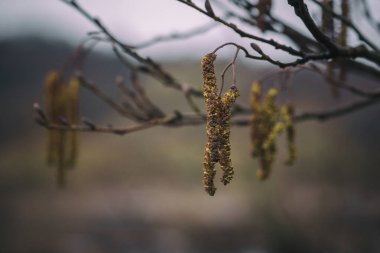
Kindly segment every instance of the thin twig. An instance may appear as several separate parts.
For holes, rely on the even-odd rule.
[[[115,101],[101,90],[93,83],[87,80],[81,75],[79,73],[78,77],[82,86],[88,89],[107,104],[114,110],[124,117],[128,118],[132,120],[143,121],[147,119],[142,115],[136,112],[129,104],[125,104],[126,108],[122,106],[118,103]]]
[[[322,10],[328,12],[334,17],[338,19],[348,26],[356,33],[360,40],[364,42],[368,45],[374,50],[379,52],[380,51],[378,47],[374,44],[367,38],[365,36],[359,29],[352,21],[352,20],[346,18],[339,14],[338,14],[331,9],[332,8],[327,8],[327,7],[317,0],[310,0],[319,6]]]
[[[225,67],[221,74],[221,77],[222,81],[219,96],[220,97],[222,93],[224,87],[225,75],[228,69],[232,66],[232,77],[233,81],[232,85],[235,86],[236,84],[236,72],[235,65],[240,48],[238,47],[237,47],[233,58],[229,64]]]
[[[366,59],[380,66],[380,54],[375,51],[370,51],[364,46],[351,47],[347,48],[343,48],[334,43],[333,41],[320,30],[312,18],[308,10],[307,6],[304,2],[304,0],[288,0],[288,4],[292,6],[296,15],[302,20],[304,24],[315,39],[327,48],[330,54],[330,58],[352,58],[361,57]]]
[[[73,0],[60,0],[63,2],[70,5],[96,26],[99,28],[102,33],[109,37],[110,41],[122,49],[124,53],[131,57],[141,64],[146,68],[139,68],[139,70],[146,74],[153,76],[161,82],[166,86],[179,90],[183,90],[182,84],[168,72],[164,70],[161,66],[150,58],[149,57],[145,58],[136,52],[134,47],[121,42],[104,26],[98,18],[95,18],[80,5],[77,1]],[[202,92],[198,90],[192,89],[188,90],[192,95],[197,96],[202,96]]]
[[[191,29],[191,30],[179,33],[173,33],[168,35],[160,36],[151,39],[145,42],[140,43],[135,46],[133,48],[140,49],[148,47],[149,47],[161,42],[166,42],[175,40],[179,40],[188,39],[194,37],[198,35],[201,35],[207,32],[216,27],[217,27],[218,23],[212,22],[206,25],[203,25],[199,27]]]
[[[242,37],[253,39],[262,42],[271,46],[275,48],[275,49],[279,49],[288,53],[292,55],[299,56],[303,56],[302,52],[293,48],[289,46],[284,45],[275,41],[272,39],[267,39],[251,34],[240,29],[236,24],[230,23],[217,16],[213,15],[197,6],[193,2],[184,0],[176,0],[178,1],[208,16],[216,21],[225,25],[233,30]]]
[[[45,123],[47,124],[39,123],[44,127],[51,130],[72,131],[91,132],[110,133],[119,135],[123,135],[160,125],[170,124],[170,122],[174,121],[180,116],[176,115],[160,119],[155,119],[139,124],[122,128],[116,128],[111,126],[101,127],[96,125],[92,123],[92,126],[84,125],[63,125],[53,124]]]
[[[355,87],[348,84],[343,81],[335,79],[327,75],[316,65],[314,64],[310,64],[309,67],[304,67],[305,70],[309,70],[313,72],[317,73],[325,78],[326,78],[326,80],[332,83],[338,87],[339,88],[344,89],[352,93],[353,94],[358,96],[370,98],[374,96],[377,96],[377,93],[372,93],[361,90]]]

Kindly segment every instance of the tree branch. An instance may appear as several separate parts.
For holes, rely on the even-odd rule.
[[[362,46],[353,47],[345,49],[340,47],[330,40],[318,27],[313,20],[308,10],[307,6],[304,2],[304,0],[288,0],[288,4],[294,8],[295,13],[303,22],[315,39],[323,45],[328,49],[332,58],[352,58],[361,57],[371,61],[375,63],[380,66],[380,54],[374,51],[368,51],[366,47]]]
[[[115,44],[122,49],[124,53],[131,57],[144,66],[144,73],[151,75],[158,79],[165,85],[172,88],[179,90],[183,90],[182,83],[177,80],[170,74],[162,68],[159,64],[155,62],[150,58],[144,58],[134,51],[134,47],[123,43],[119,41],[116,37],[112,35],[109,31],[101,22],[98,18],[95,18],[90,14],[74,0],[60,0],[63,2],[70,5],[95,25]],[[191,88],[189,91],[192,95],[201,96],[202,94],[201,92]]]
[[[341,15],[340,15],[328,8],[320,2],[317,0],[310,0],[319,6],[322,10],[328,12],[334,17],[341,21],[353,30],[357,35],[360,40],[364,42],[368,45],[374,50],[379,52],[379,48],[374,44],[367,38],[365,36],[351,20],[346,18]]]
[[[213,15],[197,6],[193,3],[185,0],[176,0],[186,5],[191,7],[209,17],[220,23],[221,23],[230,28],[242,37],[253,39],[269,45],[275,48],[275,49],[279,49],[288,53],[291,55],[297,56],[301,56],[301,58],[304,54],[302,52],[295,49],[291,47],[277,42],[272,39],[267,39],[257,36],[253,35],[242,30],[235,24],[231,23],[229,23],[221,18],[217,16]]]
[[[339,49],[337,45],[330,40],[330,38],[325,35],[318,27],[313,20],[308,10],[307,6],[304,2],[303,0],[288,0],[288,4],[292,6],[294,9],[296,15],[302,20],[304,24],[316,40],[326,47],[333,55],[337,55],[339,51]]]
[[[191,30],[179,33],[173,33],[168,35],[162,36],[158,36],[149,40],[145,42],[140,43],[134,47],[137,49],[140,49],[152,46],[158,43],[171,41],[178,40],[188,39],[196,36],[201,35],[217,27],[218,23],[212,22],[206,25],[203,25],[199,27],[191,29]]]

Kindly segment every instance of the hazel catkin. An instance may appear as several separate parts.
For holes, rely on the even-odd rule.
[[[67,85],[63,83],[62,78],[60,73],[56,71],[52,71],[47,74],[44,86],[45,100],[48,122],[52,125],[60,125],[64,124],[74,125],[78,123],[79,117],[79,89],[80,83],[78,78],[73,77]],[[74,130],[68,132],[61,130],[48,129],[47,161],[49,165],[57,167],[57,182],[59,186],[65,186],[65,180],[66,170],[74,166],[77,158],[78,148],[78,139],[77,134]]]
[[[232,104],[236,101],[236,98],[240,95],[238,90],[236,86],[232,86],[224,95],[221,99],[222,100],[221,121],[221,131],[219,152],[220,156],[220,165],[223,172],[223,176],[222,176],[221,180],[224,185],[228,184],[232,180],[234,173],[233,167],[232,167],[230,155],[231,155],[230,134],[230,130],[231,108]]]
[[[79,94],[80,82],[77,77],[72,77],[67,87],[67,117],[69,124],[73,125],[78,124],[79,118]],[[73,167],[76,162],[78,154],[78,133],[75,131],[71,131],[67,133],[67,146],[68,150],[66,160],[66,167]]]
[[[296,159],[296,153],[295,138],[294,117],[294,109],[293,105],[289,104],[284,106],[283,106],[281,110],[281,116],[282,116],[286,131],[287,148],[288,152],[288,157],[285,163],[287,165],[293,165]]]
[[[203,73],[203,95],[204,95],[207,112],[207,121],[206,125],[207,141],[205,148],[205,152],[203,166],[203,180],[205,191],[212,196],[215,194],[216,189],[214,181],[216,174],[215,164],[219,162],[223,173],[221,180],[224,185],[228,184],[232,180],[234,172],[231,162],[230,128],[231,108],[236,99],[239,95],[239,91],[235,85],[232,85],[230,89],[220,98],[216,84],[216,78],[214,66],[214,62],[216,58],[215,54],[211,53],[204,56],[201,61]]]
[[[215,73],[214,62],[216,58],[216,54],[211,53],[204,56],[201,62],[203,73],[203,95],[204,95],[207,113],[207,121],[206,126],[207,138],[207,142],[205,148],[205,152],[203,165],[204,169],[203,174],[203,181],[205,190],[208,194],[212,196],[215,194],[216,188],[214,184],[214,180],[216,173],[215,165],[219,160],[219,154],[218,149],[219,143],[220,121],[220,114],[221,102],[218,98],[216,83],[216,77]]]
[[[252,157],[258,157],[259,163],[259,167],[256,173],[258,179],[262,180],[266,179],[270,176],[276,154],[276,141],[282,133],[286,132],[287,140],[288,158],[286,162],[287,165],[292,165],[295,160],[295,148],[294,139],[295,133],[293,120],[294,114],[294,107],[290,104],[284,105],[279,109],[276,103],[276,99],[278,95],[278,90],[275,88],[270,88],[262,100],[261,97],[262,88],[260,82],[253,82],[251,89],[250,102],[253,113],[251,124]]]

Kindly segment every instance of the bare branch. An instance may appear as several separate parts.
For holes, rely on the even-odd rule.
[[[139,113],[135,110],[133,108],[130,104],[126,103],[122,106],[107,95],[102,91],[93,83],[87,80],[81,75],[79,73],[78,77],[82,86],[88,89],[107,104],[114,110],[124,117],[128,118],[132,120],[142,121],[147,119],[145,116]]]
[[[295,117],[296,122],[299,122],[311,120],[325,121],[328,120],[349,114],[366,108],[373,105],[377,104],[380,100],[380,94],[372,94],[373,97],[369,99],[358,102],[356,102],[347,106],[327,111],[324,112],[306,113],[301,114]]]
[[[179,33],[174,33],[164,36],[159,36],[151,39],[145,42],[139,44],[134,47],[138,49],[149,47],[158,44],[156,43],[167,42],[176,40],[180,40],[187,39],[200,35],[201,35],[217,27],[218,23],[212,22],[206,25],[203,25],[199,27],[191,29],[191,30]]]
[[[224,85],[225,75],[228,69],[232,66],[232,81],[233,79],[232,85],[235,86],[237,82],[236,81],[236,69],[235,65],[240,48],[237,48],[234,56],[231,62],[226,66],[222,72],[221,76],[222,82],[220,90],[219,97],[221,96],[223,89]]]
[[[305,55],[302,52],[295,49],[289,46],[284,45],[275,41],[272,39],[267,39],[257,36],[253,35],[242,30],[235,24],[231,23],[229,23],[221,18],[216,16],[211,15],[206,11],[195,5],[194,3],[183,0],[176,0],[178,1],[197,10],[198,11],[208,16],[216,21],[225,25],[233,30],[242,37],[253,39],[267,44],[270,45],[276,49],[279,49],[288,53],[291,55],[297,56],[301,56]]]
[[[380,54],[374,51],[368,51],[366,47],[362,46],[347,48],[342,48],[337,45],[326,36],[318,27],[313,20],[310,14],[306,5],[303,0],[288,0],[289,5],[291,5],[294,9],[295,13],[303,22],[315,39],[323,45],[329,50],[331,58],[351,58],[362,57],[375,63],[380,66]]]
[[[100,127],[91,122],[91,127],[87,124],[83,125],[60,125],[47,123],[36,119],[37,123],[46,128],[51,129],[65,131],[95,132],[116,134],[119,135],[123,135],[161,125],[169,127],[191,126],[204,124],[207,120],[203,117],[195,114],[185,114],[179,113],[172,116],[161,119],[156,119],[136,125],[127,127],[117,127],[117,128],[108,126],[104,127]],[[296,123],[315,120],[322,121],[330,120],[336,118],[367,108],[380,102],[380,93],[374,94],[372,98],[350,104],[350,105],[335,109],[321,112],[307,112],[296,115],[294,119]],[[238,126],[246,126],[251,124],[251,117],[247,118],[237,119],[231,120],[231,125]]]
[[[94,124],[94,123],[82,125],[69,125],[45,124],[41,124],[41,122],[38,122],[44,127],[51,130],[70,131],[90,132],[109,133],[120,135],[123,135],[142,130],[150,128],[155,126],[169,124],[177,119],[178,115],[168,117],[161,119],[156,119],[139,124],[123,128],[116,128],[111,126],[101,127]]]
[[[304,2],[303,0],[288,0],[288,4],[292,6],[294,9],[295,13],[303,22],[315,39],[327,48],[331,53],[335,55],[338,54],[339,50],[338,46],[334,43],[332,42],[330,38],[325,35],[318,27],[313,20],[308,10],[307,6]]]
[[[348,26],[356,33],[360,40],[364,42],[368,45],[374,50],[379,52],[379,48],[368,39],[358,28],[351,20],[344,17],[331,10],[330,8],[326,8],[322,3],[317,0],[310,0],[319,6],[322,10],[332,14],[332,16],[336,18],[341,21]]]
[[[134,51],[134,47],[123,43],[119,41],[116,37],[112,35],[109,31],[101,22],[98,18],[95,18],[90,14],[74,0],[60,0],[70,5],[100,29],[110,40],[112,42],[122,49],[124,53],[131,57],[144,66],[145,73],[146,73],[158,79],[165,85],[172,88],[179,90],[183,90],[182,83],[177,80],[170,74],[162,68],[159,64],[155,62],[150,58],[144,58]],[[202,94],[201,92],[193,89],[189,89],[191,94],[197,96],[201,96]]]

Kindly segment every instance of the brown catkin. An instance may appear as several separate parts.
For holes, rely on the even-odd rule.
[[[336,41],[337,39],[335,35],[335,29],[334,18],[331,12],[334,11],[334,0],[323,0],[322,4],[323,4],[326,9],[330,10],[331,11],[326,11],[322,9],[322,22],[321,31],[326,34],[326,36],[330,38],[332,41]],[[326,64],[326,76],[328,80],[328,85],[329,83],[331,93],[333,97],[338,98],[340,94],[338,89],[334,80],[335,79],[334,70],[336,66],[337,60],[332,60]]]
[[[204,56],[201,62],[203,73],[203,94],[205,98],[206,107],[207,111],[207,125],[206,123],[207,141],[205,151],[203,166],[204,167],[203,176],[203,181],[205,190],[208,194],[212,196],[215,194],[216,188],[214,184],[214,180],[216,173],[215,165],[219,160],[219,153],[218,148],[219,144],[220,124],[220,116],[221,100],[218,98],[216,82],[216,78],[214,66],[214,62],[216,58],[216,54],[211,53]]]
[[[230,138],[230,130],[231,108],[232,104],[236,101],[236,98],[240,95],[238,90],[236,86],[232,86],[224,95],[221,99],[222,100],[221,119],[221,128],[219,148],[220,160],[220,165],[223,172],[222,176],[221,181],[224,185],[228,184],[232,180],[234,173],[233,167],[232,167],[230,155],[231,151]]]
[[[266,30],[267,26],[265,20],[267,16],[270,12],[272,5],[272,0],[259,0],[257,4],[258,15],[256,19],[257,25],[258,28],[263,32]]]
[[[216,84],[216,78],[214,66],[214,62],[216,58],[215,54],[211,53],[204,56],[201,62],[202,66],[204,83],[203,84],[203,93],[205,100],[207,112],[207,125],[206,123],[207,141],[205,151],[203,166],[203,180],[205,191],[212,196],[215,194],[216,188],[214,182],[216,174],[215,165],[219,162],[223,173],[221,180],[224,185],[228,184],[232,180],[234,172],[231,162],[230,127],[230,121],[232,114],[231,110],[232,106],[239,94],[238,88],[234,85],[220,98]]]
[[[348,31],[347,23],[346,25],[342,20],[341,23],[339,35],[339,43],[342,47],[346,47],[347,45]],[[346,19],[350,20],[350,1],[348,0],[341,0],[341,16]],[[345,81],[346,79],[347,73],[347,69],[346,65],[344,61],[341,61],[340,67],[339,78],[340,81]]]
[[[340,27],[339,38],[339,44],[343,47],[347,46],[347,36],[348,30],[347,25],[345,22],[341,21]],[[341,0],[341,16],[346,19],[349,19],[350,12],[349,5],[349,0]]]
[[[335,39],[334,32],[335,27],[334,26],[334,19],[332,15],[331,16],[331,12],[322,10],[322,24],[321,28],[322,32],[326,34],[329,38],[333,40]],[[328,9],[332,11],[333,11],[334,7],[334,1],[332,0],[323,0],[323,2],[322,4]]]

